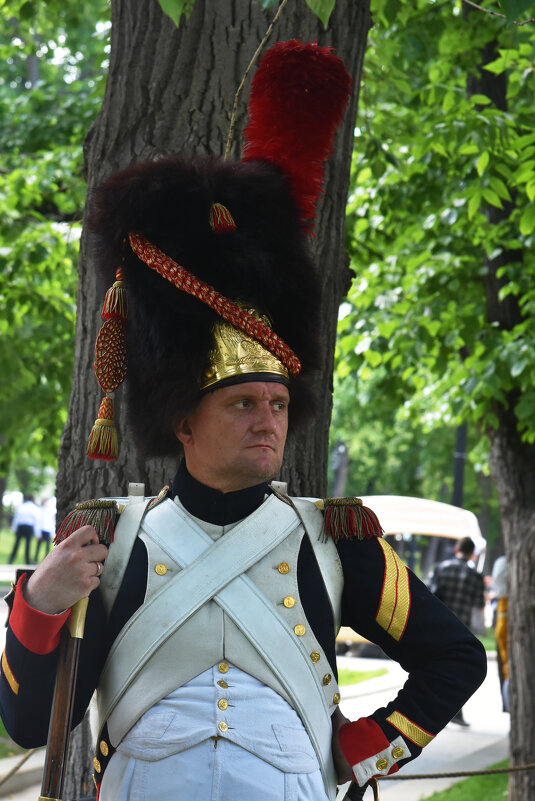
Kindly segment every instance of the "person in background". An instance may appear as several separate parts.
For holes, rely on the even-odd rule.
[[[41,505],[41,516],[40,531],[36,538],[37,539],[35,551],[34,562],[37,564],[39,560],[39,554],[43,543],[45,547],[45,557],[50,549],[50,545],[55,533],[56,517],[56,513],[48,498],[43,498]]]
[[[495,560],[492,572],[492,591],[497,603],[495,615],[495,636],[497,648],[498,665],[503,707],[503,711],[510,712],[508,691],[509,687],[508,637],[508,594],[507,563],[506,556],[502,555]]]
[[[430,590],[437,597],[456,615],[467,628],[471,629],[474,612],[481,616],[484,615],[485,603],[484,578],[474,567],[475,542],[468,536],[458,541],[454,550],[454,557],[441,562],[435,567],[430,584]],[[464,718],[463,711],[461,708],[451,721],[465,727],[469,725]]]
[[[35,504],[33,495],[28,495],[25,501],[18,506],[15,512],[12,522],[12,529],[15,535],[15,542],[9,560],[9,564],[13,563],[17,555],[21,541],[25,543],[25,563],[28,565],[32,564],[31,559],[31,543],[34,536],[38,536],[40,532],[40,526],[41,516],[39,507]]]

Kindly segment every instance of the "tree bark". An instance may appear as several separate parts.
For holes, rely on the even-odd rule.
[[[535,540],[533,536],[535,521],[535,446],[522,441],[514,409],[519,395],[512,391],[504,404],[496,403],[494,410],[499,422],[497,429],[489,428],[491,473],[497,489],[508,570],[508,646],[509,650],[511,730],[510,735],[510,765],[533,763],[535,758],[535,732],[533,725],[535,710],[535,685],[531,677],[535,656]],[[522,321],[521,311],[513,294],[501,300],[499,290],[507,281],[506,276],[498,277],[498,270],[517,263],[523,257],[521,252],[504,250],[492,260],[484,253],[484,260],[487,270],[485,289],[488,321],[495,323],[503,330],[511,330]],[[476,93],[486,94],[498,108],[505,110],[507,106],[506,74],[497,76],[481,68],[478,75],[470,76],[467,87],[469,95]],[[531,801],[535,796],[535,771],[510,773],[508,791],[509,801]],[[503,209],[489,207],[484,210],[490,225],[495,224],[507,219],[512,209],[512,204],[505,204]],[[496,43],[490,41],[482,51],[482,65],[497,57]]]
[[[508,570],[508,635],[510,682],[509,696],[511,715],[510,748],[510,764],[516,765],[533,763],[535,755],[535,732],[533,726],[535,710],[535,687],[533,681],[533,666],[535,658],[535,539],[533,535],[535,524],[535,447],[521,441],[513,411],[502,407],[498,412],[501,427],[491,433],[491,469],[499,497],[503,533]],[[508,798],[515,801],[531,801],[535,796],[535,771],[510,774]]]
[[[101,111],[85,142],[85,174],[89,191],[114,171],[133,162],[180,153],[224,155],[235,91],[275,12],[264,12],[257,0],[196,0],[190,20],[182,21],[177,29],[156,2],[140,3],[133,0],[112,0],[112,31],[110,65],[105,96]],[[315,421],[298,441],[288,443],[281,479],[288,480],[291,493],[313,495],[325,495],[332,384],[332,373],[338,306],[348,290],[351,277],[344,245],[345,210],[361,71],[370,21],[369,0],[338,0],[327,31],[302,0],[289,0],[267,46],[278,40],[296,38],[334,46],[354,80],[354,90],[326,172],[325,190],[318,208],[316,235],[311,244],[313,255],[320,267],[323,305],[321,338],[320,403]],[[145,482],[146,494],[154,494],[171,482],[177,466],[168,460],[142,461],[135,451],[124,421],[120,390],[114,398],[120,449],[116,462],[91,462],[84,452],[101,398],[93,370],[93,349],[99,326],[104,288],[97,286],[90,241],[84,230],[80,250],[74,378],[69,413],[60,448],[57,486],[58,520],[80,499],[126,494],[129,481]],[[246,117],[249,80],[240,103],[232,150],[232,156],[239,159],[241,133]],[[67,797],[82,793],[82,787],[68,787]]]

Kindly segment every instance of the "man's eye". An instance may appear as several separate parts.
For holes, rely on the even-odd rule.
[[[286,406],[285,402],[281,402],[283,401],[279,402],[274,402],[273,407],[276,411],[283,411],[286,407]]]
[[[241,408],[247,408],[249,405],[249,401],[248,401],[244,399],[237,401],[235,404],[236,407]]]

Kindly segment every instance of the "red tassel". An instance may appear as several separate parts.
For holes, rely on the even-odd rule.
[[[213,203],[210,209],[209,218],[210,225],[214,232],[220,234],[235,231],[237,227],[235,222],[229,210],[223,205],[219,203]]]
[[[339,498],[323,499],[325,513],[324,518],[324,531],[326,536],[330,537],[336,542],[341,539],[368,539],[381,536],[384,532],[376,515],[371,509],[362,505],[362,501],[358,498],[353,497]]]

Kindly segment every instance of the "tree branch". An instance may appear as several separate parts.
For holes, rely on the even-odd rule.
[[[481,11],[487,14],[499,17],[505,19],[507,15],[488,9],[484,8],[471,0],[462,0],[465,4]],[[513,20],[513,24],[519,26],[535,22],[535,18],[533,17],[529,19],[522,22],[514,21]]]

